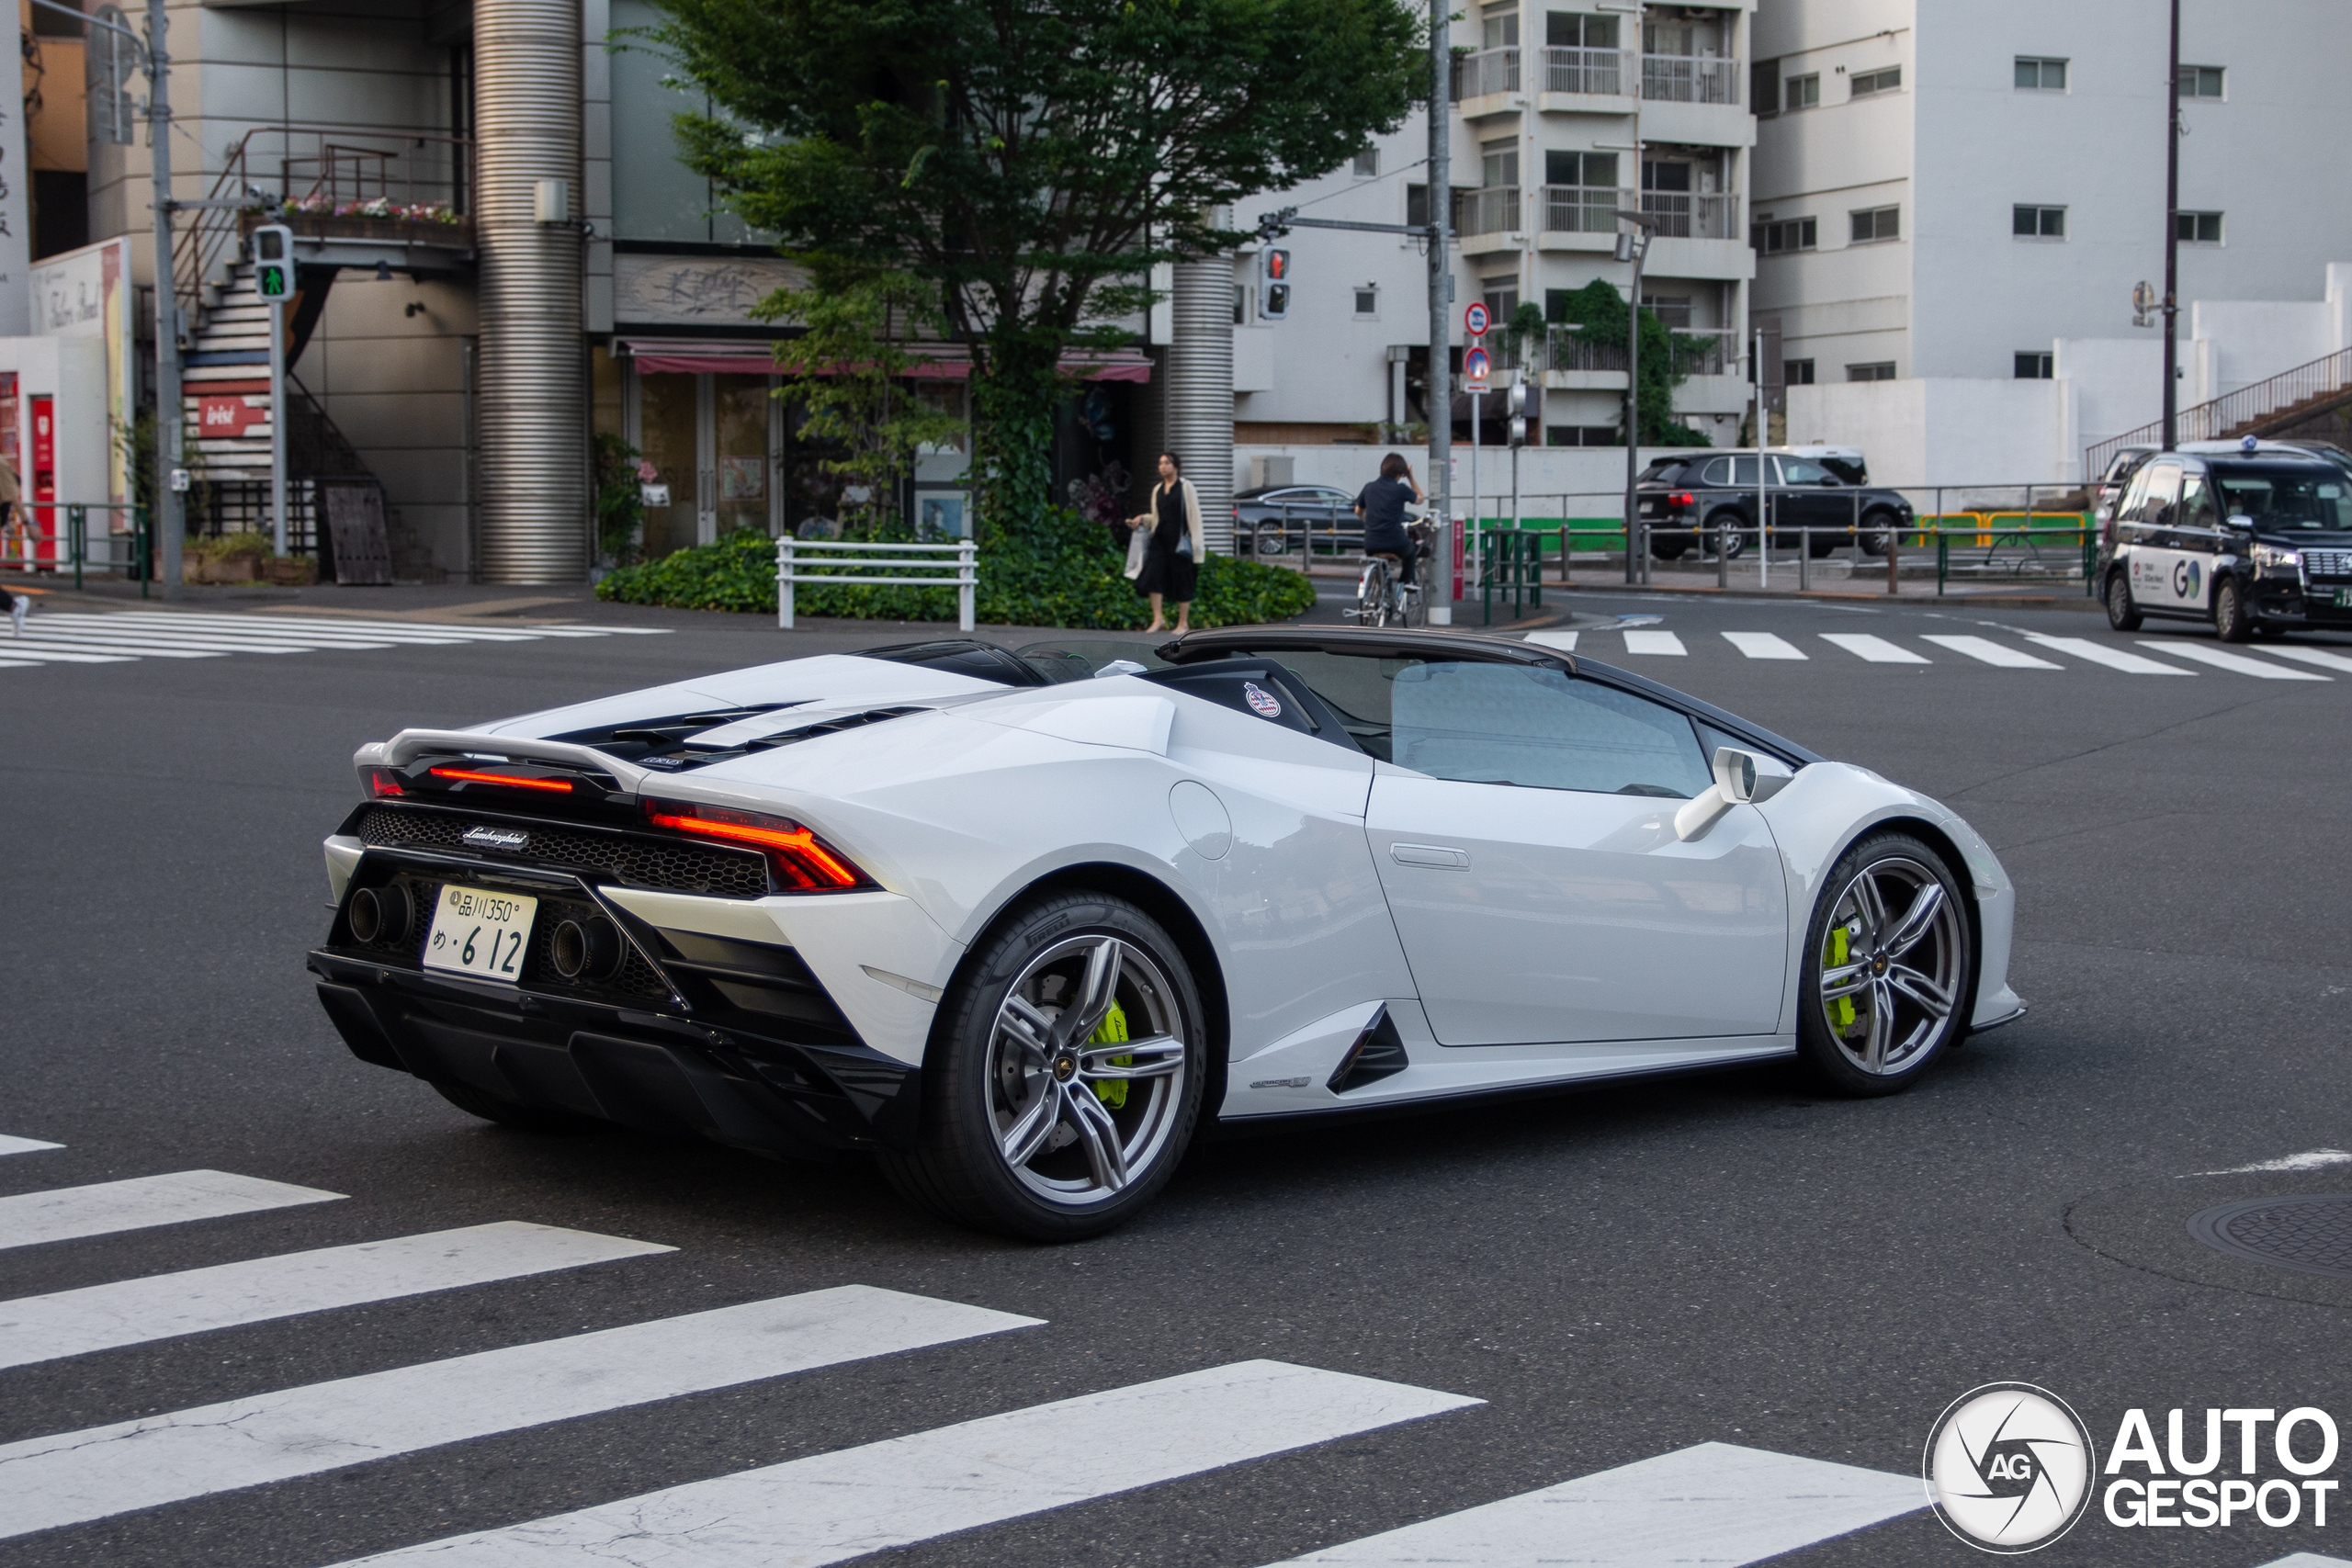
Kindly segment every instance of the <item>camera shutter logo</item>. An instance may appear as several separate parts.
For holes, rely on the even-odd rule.
[[[1948,1407],[1930,1432],[1923,1459],[1923,1478],[1939,1518],[1962,1541],[1990,1553],[2015,1554],[2035,1551],[2061,1538],[2082,1516],[2089,1504],[2096,1472],[2096,1454],[2086,1427],[2062,1399],[2034,1385],[2005,1382],[1973,1389]]]

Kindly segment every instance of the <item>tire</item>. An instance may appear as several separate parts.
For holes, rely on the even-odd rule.
[[[2106,592],[2106,608],[2110,628],[2124,634],[2141,629],[2144,618],[2132,604],[2127,576],[2120,568],[2110,572]]]
[[[1068,1242],[1100,1235],[1128,1220],[1164,1187],[1193,1134],[1208,1067],[1204,1012],[1182,953],[1162,928],[1138,907],[1110,895],[1072,890],[1018,905],[981,945],[943,1002],[926,1075],[917,1150],[882,1154],[882,1167],[902,1196],[949,1221],[1034,1242]]]
[[[1679,560],[1683,557],[1690,547],[1685,541],[1662,541],[1654,536],[1650,542],[1650,552],[1654,558],[1668,561]]]
[[[1826,880],[1808,925],[1797,1032],[1800,1056],[1815,1077],[1832,1091],[1851,1097],[1881,1096],[1906,1089],[1964,1034],[1975,969],[1960,884],[1938,852],[1908,834],[1888,832],[1871,835],[1845,852]]]
[[[1809,558],[1821,559],[1829,557],[1838,547],[1838,541],[1834,536],[1824,536],[1816,534],[1810,537],[1808,547]]]
[[[2242,592],[2235,581],[2225,578],[2215,589],[2213,598],[2213,618],[2218,637],[2224,643],[2244,643],[2251,640],[2253,630],[2252,620],[2245,608]]]
[[[1715,535],[1716,549],[1729,559],[1737,559],[1743,555],[1746,547],[1745,520],[1737,512],[1726,509],[1709,515],[1703,525],[1709,531],[1724,530]],[[1703,535],[1700,547],[1703,556],[1705,547]]]
[[[454,1106],[472,1115],[513,1129],[547,1134],[571,1135],[615,1131],[613,1125],[603,1121],[560,1111],[544,1110],[511,1101],[463,1083],[439,1079],[428,1080],[436,1092]]]

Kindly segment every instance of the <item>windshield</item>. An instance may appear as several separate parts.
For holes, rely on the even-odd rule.
[[[2352,531],[2352,483],[2344,473],[2303,466],[2211,463],[2208,469],[2220,495],[2224,516],[2247,516],[2262,531]]]

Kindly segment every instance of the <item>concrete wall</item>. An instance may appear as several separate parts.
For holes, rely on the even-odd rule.
[[[1890,382],[1824,384],[1789,388],[1788,435],[1792,444],[1856,446],[1864,450],[1874,483],[1899,487],[1977,486],[2055,482],[2071,479],[2063,445],[2064,388],[2054,380],[1911,378]]]
[[[1626,464],[1623,448],[1526,447],[1520,455],[1521,493],[1526,516],[1568,515],[1620,517]],[[1391,450],[1401,451],[1426,490],[1430,484],[1426,448],[1370,446],[1248,446],[1235,447],[1236,489],[1249,485],[1251,459],[1270,457],[1291,462],[1291,483],[1330,485],[1353,494],[1376,477],[1379,461]],[[1510,450],[1487,447],[1478,454],[1475,474],[1481,516],[1508,515],[1511,465]],[[1475,471],[1470,448],[1459,443],[1453,447],[1453,489],[1458,506],[1468,511]],[[1677,449],[1644,448],[1639,457],[1643,466]]]

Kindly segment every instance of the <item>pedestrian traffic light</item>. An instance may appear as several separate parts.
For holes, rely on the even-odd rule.
[[[1525,381],[1517,381],[1508,389],[1508,439],[1510,446],[1516,447],[1527,445],[1535,411],[1533,391]]]
[[[1261,319],[1279,321],[1286,317],[1290,296],[1291,253],[1287,249],[1265,247],[1260,253],[1261,276]]]
[[[284,301],[295,294],[295,273],[290,230],[286,225],[262,225],[252,231],[251,239],[256,291],[262,301],[272,303]]]

